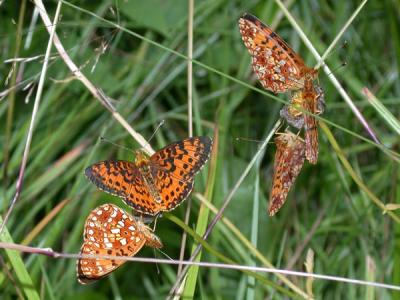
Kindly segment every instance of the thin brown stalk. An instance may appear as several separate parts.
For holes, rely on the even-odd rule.
[[[50,213],[45,216],[29,233],[24,239],[21,243],[23,245],[27,245],[31,243],[34,238],[38,235],[55,216],[62,210],[69,201],[70,199],[66,198],[56,205],[50,212]]]
[[[400,291],[400,286],[369,281],[334,276],[319,274],[295,271],[271,268],[221,263],[201,262],[185,261],[151,258],[104,255],[88,255],[57,252],[52,250],[51,248],[44,248],[24,246],[12,243],[0,242],[0,248],[41,255],[56,258],[79,259],[79,258],[94,259],[119,260],[147,263],[151,263],[177,265],[195,266],[211,268],[215,268],[235,270],[248,271],[266,273],[277,273],[286,275],[310,278],[326,280],[345,283],[361,285]]]

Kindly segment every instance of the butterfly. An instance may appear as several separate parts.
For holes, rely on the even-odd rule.
[[[194,177],[201,169],[205,164],[209,158],[212,147],[212,141],[209,137],[202,136],[188,138],[171,144],[159,150],[150,157],[141,149],[137,150],[134,162],[117,160],[110,160],[98,162],[86,168],[85,173],[88,179],[96,185],[99,189],[122,198],[125,203],[140,213],[153,216],[161,212],[173,210],[187,198],[193,189]]]
[[[314,117],[308,114],[304,114],[300,117],[293,117],[293,111],[300,101],[303,108],[312,114],[317,114],[322,113],[318,108],[322,107],[319,102],[323,93],[320,87],[314,85],[313,81],[317,78],[318,70],[306,66],[302,58],[277,34],[270,28],[254,16],[249,14],[244,14],[239,20],[239,27],[242,39],[252,58],[252,63],[253,69],[262,85],[266,89],[276,93],[293,92],[291,103],[289,106],[284,107],[283,112],[281,112],[290,124],[301,128],[304,124],[307,152],[306,158],[312,163],[316,163],[318,156],[318,142],[317,123]]]
[[[269,213],[271,217],[276,214],[285,202],[290,189],[300,172],[305,160],[305,141],[300,137],[288,131],[284,133],[279,133],[275,140],[275,142],[277,149],[275,156],[273,172],[272,189],[269,202]]]
[[[152,230],[143,223],[140,219],[136,220],[130,215],[118,207],[112,204],[105,204],[98,207],[91,212],[86,220],[84,228],[84,241],[79,254],[88,255],[98,255],[125,256],[129,257],[133,256],[145,245],[155,248],[161,248],[163,245],[159,238],[153,234]],[[77,278],[80,283],[85,284],[93,282],[106,276],[126,262],[125,260],[98,258],[79,258],[77,262]]]

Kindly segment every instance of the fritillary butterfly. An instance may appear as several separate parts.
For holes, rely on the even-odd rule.
[[[320,100],[323,93],[320,87],[314,85],[313,81],[317,78],[318,70],[306,66],[302,58],[277,34],[270,28],[254,16],[245,13],[239,20],[239,27],[242,39],[252,58],[252,64],[254,71],[264,88],[275,93],[280,93],[290,91],[294,91],[289,107],[285,107],[281,113],[288,121],[292,125],[299,128],[305,127],[306,158],[313,164],[317,163],[318,153],[318,140],[317,123],[315,119],[312,115],[307,114],[297,115],[295,106],[300,104],[304,109],[314,115],[322,113]]]
[[[275,156],[273,175],[272,188],[269,204],[269,213],[271,217],[276,214],[285,202],[290,189],[300,172],[305,160],[305,143],[303,139],[292,133],[287,131],[287,132],[279,134],[275,139],[277,150]]]
[[[171,144],[161,149],[150,157],[148,157],[143,150],[136,150],[136,155],[135,162],[123,161],[118,160],[116,161],[109,160],[96,163],[92,165],[85,170],[85,174],[99,189],[122,198],[124,202],[132,207],[139,212],[148,215],[155,215],[163,211],[169,211],[175,208],[187,198],[193,189],[194,177],[201,169],[205,164],[209,158],[212,146],[212,141],[208,136],[188,138]]]
[[[130,215],[123,210],[112,204],[104,204],[91,212],[86,221],[84,229],[84,241],[79,254],[90,255],[133,256],[145,245],[155,248],[161,248],[163,245],[158,237],[152,233],[151,229],[145,225],[142,221],[136,220]],[[106,276],[119,267],[124,264],[125,260],[96,258],[80,258],[77,262],[77,278],[80,283],[85,284],[98,280]]]
[[[305,65],[303,59],[277,34],[270,28],[254,16],[250,14],[244,14],[239,20],[239,27],[242,39],[252,58],[252,66],[259,80],[264,88],[275,93],[280,93],[303,88],[308,77],[312,80],[316,78],[318,71]]]

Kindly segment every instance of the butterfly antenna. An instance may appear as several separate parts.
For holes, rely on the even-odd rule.
[[[154,248],[153,249],[155,259],[157,255],[156,254],[156,250],[158,251],[164,256],[168,259],[172,261],[173,259],[163,251],[161,249],[157,248],[158,249]],[[158,263],[156,263],[157,273],[159,276],[160,272],[160,271]]]
[[[319,60],[317,66],[319,66],[318,68],[324,65],[325,65],[325,61],[333,54],[339,50],[343,49],[347,49],[348,44],[347,40],[344,40],[342,44],[338,47],[336,47],[325,57],[321,57],[321,60]]]
[[[155,232],[156,227],[158,219],[161,214],[157,214],[154,220],[152,231]]]
[[[160,275],[160,271],[159,266],[157,261],[155,265],[156,265],[157,273],[157,275]],[[153,253],[155,258],[156,258],[156,252],[154,248],[153,249]]]
[[[150,138],[149,138],[148,142],[150,142],[157,132],[161,126],[163,126],[165,122],[165,120],[161,120],[154,131]]]
[[[259,144],[265,141],[261,140],[250,139],[242,137],[238,137],[234,139],[237,141],[240,141],[241,140],[249,142],[254,142]],[[273,144],[276,142],[271,141],[266,144]],[[275,134],[281,134],[276,132],[275,132]]]
[[[342,68],[343,67],[347,66],[347,62],[345,61],[344,61],[340,64],[342,65],[340,65],[334,69],[328,74],[326,75],[329,76],[334,73],[338,70]]]
[[[146,140],[146,144],[150,146],[150,142],[153,138],[161,126],[163,126],[165,122],[165,120],[161,120],[152,134],[148,140],[147,142]]]
[[[252,142],[261,143],[264,141],[260,140],[258,140],[242,137],[236,137],[235,140],[238,141],[245,141]]]
[[[161,249],[157,248],[158,249],[153,249],[158,251],[163,255],[168,259],[171,260],[174,260],[172,258],[163,251]]]
[[[107,139],[101,136],[100,138],[99,138],[101,142],[105,142],[113,145],[122,149],[126,150],[130,152],[135,153],[132,149],[129,148],[115,143],[110,140]]]

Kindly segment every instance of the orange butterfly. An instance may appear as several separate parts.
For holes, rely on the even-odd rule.
[[[212,146],[212,140],[208,137],[194,137],[173,143],[161,149],[149,157],[141,150],[137,150],[135,162],[123,161],[118,160],[114,161],[111,160],[99,162],[92,165],[85,170],[85,174],[99,189],[122,198],[126,204],[130,205],[138,212],[148,215],[155,215],[163,211],[169,211],[175,208],[187,198],[193,189],[194,177],[201,169],[205,164],[209,158]]]
[[[269,213],[271,217],[276,214],[285,202],[290,189],[300,172],[305,160],[305,141],[298,136],[290,132],[284,132],[286,133],[281,133],[275,138],[275,142],[277,149],[275,156],[273,174],[272,189],[269,204]]]
[[[302,58],[278,35],[270,28],[254,16],[245,13],[239,20],[239,27],[242,39],[252,58],[252,63],[253,69],[264,88],[273,92],[278,93],[301,90],[303,94],[300,98],[295,94],[292,98],[291,104],[301,104],[303,108],[312,114],[318,114],[318,92],[315,92],[313,81],[317,78],[318,70],[306,66]],[[316,126],[317,122],[312,116],[305,113],[301,121],[292,118],[289,122],[293,121],[298,126],[304,124],[305,128],[306,146],[306,158],[312,163],[316,163],[318,156],[318,135]],[[284,110],[291,110],[290,106]]]
[[[81,248],[80,254],[89,255],[98,255],[125,256],[129,257],[133,256],[145,245],[155,248],[161,248],[163,245],[159,238],[153,234],[150,228],[145,225],[142,221],[136,220],[123,210],[112,204],[104,204],[91,212],[86,221],[84,229],[84,242]],[[124,260],[96,258],[80,258],[77,262],[77,278],[80,283],[85,284],[98,280],[106,276],[126,262]]]

